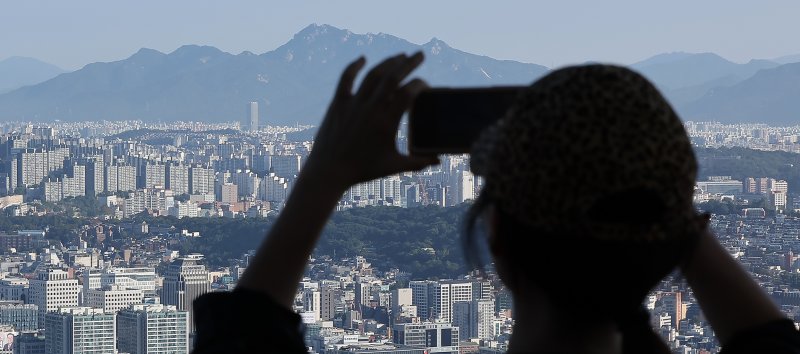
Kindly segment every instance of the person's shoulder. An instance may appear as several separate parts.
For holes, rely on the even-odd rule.
[[[231,292],[215,292],[205,294],[194,301],[195,322],[197,326],[196,344],[194,353],[215,353],[219,352],[232,353],[272,352],[289,353],[306,353],[300,316],[281,305],[265,294],[259,292],[238,288]]]
[[[741,332],[736,334],[727,341],[723,346],[721,354],[765,353],[778,354],[789,353],[800,354],[800,332],[796,327],[794,321],[787,319],[780,319],[763,324]]]

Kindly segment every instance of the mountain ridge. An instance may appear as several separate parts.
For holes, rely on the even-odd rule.
[[[66,71],[54,65],[35,58],[15,56],[0,60],[0,94],[22,87],[37,84],[48,80]]]
[[[110,62],[91,63],[76,71],[62,74],[38,84],[23,87],[0,95],[0,120],[43,121],[58,119],[67,121],[139,119],[147,121],[186,120],[217,122],[245,120],[248,102],[259,101],[259,113],[263,124],[319,124],[342,70],[348,63],[360,56],[365,56],[369,66],[399,52],[424,51],[427,59],[413,75],[425,79],[433,86],[452,86],[526,85],[550,71],[541,65],[510,60],[501,60],[462,51],[435,37],[422,45],[385,33],[356,33],[328,25],[311,24],[298,31],[288,41],[274,49],[258,54],[246,51],[235,55],[207,45],[183,45],[168,53],[143,47],[126,58]],[[793,84],[768,72],[787,65],[776,61],[755,59],[745,63],[735,63],[713,53],[672,52],[659,54],[630,65],[656,84],[684,119],[742,120],[743,111],[757,119],[784,123],[791,105],[783,101],[796,100],[797,96],[772,91],[775,87],[792,88]],[[774,107],[738,97],[741,102],[752,102],[758,109],[741,109],[736,113],[727,109],[737,92],[775,98]],[[794,68],[784,69],[786,74],[793,78]],[[749,85],[758,85],[760,91],[744,88]],[[750,80],[760,75],[767,79]],[[782,112],[771,112],[781,106]]]
[[[433,85],[453,86],[527,84],[547,72],[547,68],[534,64],[501,61],[456,50],[436,38],[422,46],[388,34],[359,34],[327,25],[309,25],[278,48],[257,55],[247,52],[231,54],[210,46],[184,45],[169,53],[143,48],[127,58],[112,62],[88,64],[81,69],[55,78],[45,83],[16,90],[0,96],[0,120],[112,120],[125,119],[164,120],[237,121],[246,117],[246,104],[251,101],[259,102],[259,114],[267,124],[319,124],[340,74],[345,65],[363,54],[371,65],[396,52],[426,51],[427,60],[415,73]]]

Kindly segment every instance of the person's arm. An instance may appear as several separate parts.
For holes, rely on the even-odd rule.
[[[400,119],[418,92],[427,86],[423,81],[416,79],[402,85],[403,80],[424,60],[421,52],[409,57],[403,54],[387,59],[369,72],[356,93],[352,92],[354,78],[366,62],[363,58],[352,63],[345,69],[334,97],[315,140],[313,149],[298,178],[286,205],[236,287],[264,293],[280,304],[291,309],[298,286],[310,255],[329,216],[344,192],[352,185],[398,172],[421,169],[439,161],[434,157],[413,157],[402,155],[396,149],[395,138]]]
[[[692,289],[700,305],[721,343],[725,344],[736,334],[741,333],[771,322],[785,318],[769,297],[717,240],[709,229],[702,233],[694,251],[689,259],[682,267],[682,271]]]

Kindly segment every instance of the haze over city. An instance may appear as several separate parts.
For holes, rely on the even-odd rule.
[[[277,47],[309,23],[329,24],[359,33],[390,33],[421,45],[435,36],[462,50],[501,59],[509,59],[552,67],[592,60],[629,64],[656,54],[675,51],[716,53],[735,62],[743,63],[753,59],[772,59],[787,55],[800,54],[800,46],[794,37],[800,30],[795,14],[800,13],[800,3],[788,0],[763,2],[756,5],[747,1],[679,1],[646,3],[632,0],[595,2],[591,1],[505,1],[498,3],[479,1],[422,1],[386,2],[364,1],[296,1],[276,3],[250,0],[233,4],[208,1],[158,1],[112,2],[97,0],[75,2],[11,0],[0,3],[0,60],[13,56],[33,57],[71,71],[93,62],[121,60],[144,46],[168,53],[185,44],[211,45],[234,54],[244,51],[263,52]]]

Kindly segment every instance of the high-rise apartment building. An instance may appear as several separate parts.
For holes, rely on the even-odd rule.
[[[105,168],[105,174],[104,178],[105,182],[105,191],[107,192],[114,193],[120,191],[131,191],[136,189],[136,169],[134,166],[118,165],[107,165]]]
[[[190,193],[190,180],[189,173],[190,167],[185,165],[168,164],[166,167],[167,178],[166,183],[166,188],[172,190],[175,195],[188,194]]]
[[[71,277],[69,273],[61,269],[48,268],[37,271],[34,278],[29,281],[29,302],[38,307],[38,324],[42,326],[45,322],[45,314],[50,311],[54,311],[63,308],[77,307],[79,304],[79,287],[78,280]]]
[[[781,210],[785,209],[787,204],[788,184],[785,180],[779,180],[773,182],[770,192],[772,202],[775,209]]]
[[[93,158],[87,159],[86,164],[86,180],[85,191],[86,195],[97,195],[102,193],[106,190],[105,181],[105,167],[101,156]]]
[[[61,308],[56,311],[47,313],[45,320],[45,349],[47,354],[67,354],[92,353],[103,354],[116,352],[116,328],[115,313],[104,313],[102,309],[95,309],[87,307],[75,307],[73,308]]]
[[[353,284],[354,286],[354,305],[357,311],[362,311],[362,307],[369,306],[369,302],[371,298],[371,286],[369,283],[357,282]]]
[[[494,332],[493,328],[494,318],[494,301],[488,299],[484,300],[477,299],[469,302],[465,301],[454,302],[453,307],[453,325],[458,327],[461,339],[474,338],[485,340],[489,340],[493,339]]]
[[[120,311],[117,315],[118,345],[117,349],[121,352],[133,354],[185,354],[189,352],[189,323],[188,312],[179,310],[174,306],[158,304],[140,304],[131,306]]]
[[[193,301],[201,295],[210,291],[210,283],[208,277],[208,272],[202,261],[202,255],[188,255],[172,262],[168,267],[165,273],[161,295],[161,303],[167,305],[174,305],[179,310],[184,311],[188,311],[192,330],[195,329],[193,313]]]
[[[473,173],[467,170],[457,170],[452,173],[449,188],[450,196],[448,205],[455,205],[460,204],[468,200],[475,200],[475,178]]]
[[[237,197],[256,198],[259,193],[260,181],[261,179],[254,173],[248,170],[238,170],[231,174],[231,182],[237,186]]]
[[[17,184],[27,186],[37,185],[45,179],[49,173],[57,170],[63,168],[65,159],[69,157],[69,148],[60,147],[53,149],[26,149],[20,152],[17,156]]]
[[[382,191],[380,179],[376,179],[369,181],[363,182],[352,186],[345,192],[344,199],[352,201],[357,200],[364,200],[377,199],[381,198],[381,191]]]
[[[164,188],[166,185],[166,166],[163,164],[146,164],[142,170],[143,176],[141,177],[143,184],[140,185],[140,188],[152,188],[159,187]]]
[[[190,194],[210,194],[214,192],[215,173],[213,169],[200,166],[192,166],[189,171],[189,182]]]
[[[67,175],[62,179],[63,197],[77,197],[86,195],[86,178],[87,168],[85,165],[81,165],[77,163],[74,163],[66,166],[66,171]]]
[[[322,286],[320,289],[320,320],[325,321],[333,320],[337,312],[337,301],[339,297],[340,293],[339,289],[335,288],[331,286]]]
[[[260,183],[258,199],[266,201],[275,202],[279,204],[283,203],[287,198],[289,191],[289,185],[287,179],[282,177],[278,177],[275,173],[271,173],[261,179]]]
[[[252,133],[253,132],[257,131],[259,127],[258,102],[253,101],[249,103],[249,129]]]
[[[452,306],[454,302],[465,301],[469,302],[475,299],[489,299],[491,295],[491,284],[487,281],[465,280],[444,280],[442,281],[410,281],[409,286],[412,290],[412,304],[416,306],[419,316],[423,319],[434,319],[445,322],[452,322]]]
[[[410,281],[409,286],[412,290],[412,304],[417,306],[418,315],[421,319],[426,320],[433,318],[434,308],[434,294],[439,282],[427,280],[422,281]]]
[[[232,183],[225,183],[220,185],[220,189],[219,194],[217,199],[221,202],[230,204],[238,202],[238,186]]]
[[[275,175],[279,177],[289,178],[293,178],[298,174],[301,167],[301,156],[297,155],[272,155],[271,158],[271,168]]]
[[[318,289],[308,288],[303,291],[303,308],[304,312],[311,313],[313,314],[314,321],[316,322],[320,321],[321,317],[321,293]]]
[[[254,152],[251,158],[251,167],[253,171],[262,174],[268,173],[270,169],[270,158],[271,154],[269,151],[265,151],[263,148]]]

